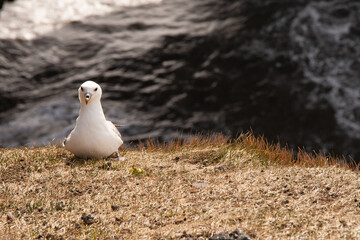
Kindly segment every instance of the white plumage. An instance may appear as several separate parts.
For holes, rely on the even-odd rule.
[[[108,157],[116,152],[118,160],[125,160],[119,157],[118,149],[123,143],[120,132],[117,129],[112,122],[106,120],[102,107],[101,102],[102,89],[98,84],[92,81],[85,81],[80,87],[78,91],[79,98],[81,105],[79,116],[76,121],[76,126],[65,140],[64,145],[65,149],[70,151],[78,157],[87,158],[103,158]]]

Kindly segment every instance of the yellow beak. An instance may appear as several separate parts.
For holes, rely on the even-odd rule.
[[[88,92],[86,92],[84,96],[85,96],[85,102],[87,105],[90,100],[92,95],[92,94]]]

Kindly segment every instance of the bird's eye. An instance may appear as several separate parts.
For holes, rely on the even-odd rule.
[[[97,91],[98,89],[99,88],[95,88],[94,91]]]
[[[81,91],[85,90],[82,88],[84,87],[79,88],[81,89]]]

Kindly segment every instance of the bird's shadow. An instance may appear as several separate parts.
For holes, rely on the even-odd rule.
[[[89,166],[94,166],[99,164],[100,163],[105,163],[109,161],[108,159],[100,158],[82,158],[74,156],[68,159],[67,160],[65,164],[68,166],[70,166],[72,168],[76,167]]]
[[[113,154],[106,158],[83,158],[75,156],[73,156],[67,159],[67,160],[65,163],[66,165],[71,167],[72,168],[76,167],[91,166],[96,166],[100,164],[99,169],[103,169],[108,170],[112,167],[112,159],[114,159],[115,154]]]

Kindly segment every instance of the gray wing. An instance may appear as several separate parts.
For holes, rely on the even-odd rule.
[[[70,141],[72,135],[76,128],[76,125],[75,128],[71,130],[71,131],[68,136],[64,139],[63,143],[63,147],[65,147],[68,142]]]
[[[107,121],[107,123],[114,132],[115,133],[121,138],[119,139],[122,139],[121,135],[117,128],[116,127],[111,121]]]
[[[64,146],[62,147],[65,147],[71,136],[72,130],[69,135],[65,138],[62,145]]]

